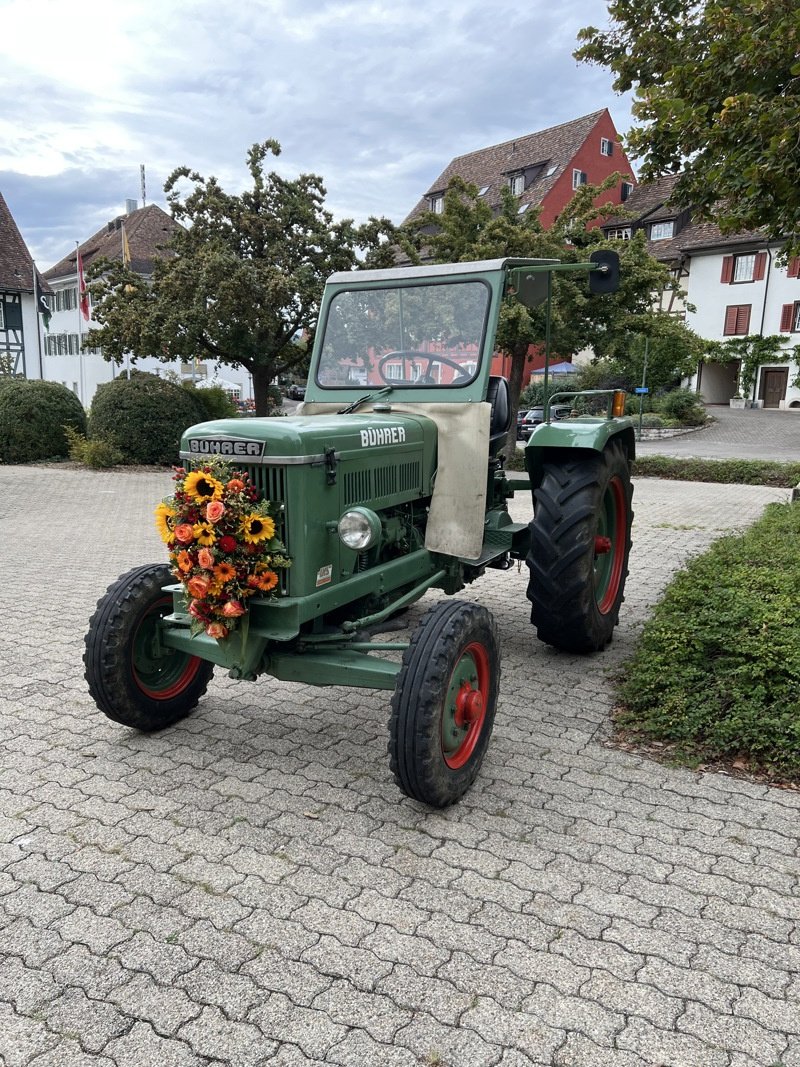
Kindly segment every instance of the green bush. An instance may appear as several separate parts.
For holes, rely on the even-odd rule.
[[[170,465],[177,462],[181,433],[190,426],[206,419],[206,414],[191,391],[154,375],[139,374],[129,379],[119,378],[100,386],[95,394],[89,417],[89,440],[102,439],[117,448],[126,463],[139,464]]]
[[[655,411],[682,426],[703,426],[707,420],[707,415],[698,394],[687,390],[675,390],[655,399],[652,404]]]
[[[750,768],[784,777],[800,777],[800,599],[795,592],[800,588],[800,504],[771,504],[760,521],[741,535],[724,537],[677,575],[646,625],[633,659],[627,666],[619,690],[623,705],[615,720],[626,736],[671,743],[677,756],[690,762],[737,758],[746,761]]]
[[[191,382],[185,382],[182,387],[189,391],[204,413],[203,420],[212,420],[236,417],[238,413],[236,406],[226,391],[220,386],[198,388]]]
[[[672,480],[751,485],[762,485],[783,488],[790,488],[800,483],[800,463],[733,459],[729,460],[714,460],[695,458],[683,459],[654,455],[637,457],[633,466],[634,475],[642,477],[655,477]]]
[[[70,451],[64,429],[67,425],[80,432],[86,432],[86,416],[80,401],[72,391],[57,382],[22,379],[4,379],[0,394],[0,463],[23,463],[66,458]]]
[[[123,462],[123,456],[113,443],[103,438],[94,438],[90,440],[70,427],[65,427],[65,432],[69,445],[69,457],[74,461],[95,469],[103,469],[115,466]]]

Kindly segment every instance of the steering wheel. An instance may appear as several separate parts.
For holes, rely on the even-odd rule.
[[[426,385],[436,385],[432,372],[434,365],[448,366],[457,372],[452,384],[456,384],[460,379],[467,380],[472,376],[463,367],[450,358],[434,353],[406,350],[399,350],[385,354],[378,362],[378,372],[385,383],[390,385],[405,384],[417,386]],[[428,364],[427,371],[415,380],[405,377],[405,360],[426,360]],[[384,367],[390,360],[402,360],[404,378],[388,378],[384,372]]]

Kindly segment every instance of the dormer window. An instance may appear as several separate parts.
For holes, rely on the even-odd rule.
[[[436,194],[429,197],[430,210],[436,214],[442,214],[444,210],[444,194]]]
[[[482,197],[486,195],[490,187],[489,185],[485,185],[479,189],[478,193],[478,197]]]
[[[518,196],[522,194],[525,190],[525,178],[524,173],[520,172],[509,176],[509,185],[513,195]]]
[[[554,175],[559,166],[554,164],[549,167],[545,173],[545,177],[550,177]]]
[[[674,235],[674,219],[667,221],[652,223],[650,227],[649,237],[651,241],[671,239]]]
[[[613,143],[610,139],[603,137],[600,142],[600,154],[604,156],[611,157],[613,154]]]
[[[606,237],[611,240],[630,240],[632,235],[631,227],[627,226],[606,230]]]

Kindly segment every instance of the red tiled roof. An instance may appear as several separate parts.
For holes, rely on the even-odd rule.
[[[31,256],[2,194],[0,194],[0,289],[11,292],[33,292],[33,260]],[[50,287],[43,281],[40,273],[39,278],[41,291],[50,293]]]
[[[173,218],[156,205],[149,205],[125,215],[119,216],[79,246],[86,270],[96,258],[122,260],[122,226],[124,226],[131,255],[131,268],[141,274],[152,274],[154,260],[165,253],[163,249],[179,225]],[[45,273],[45,278],[54,279],[76,275],[76,249],[69,253]]]
[[[606,113],[604,109],[559,125],[456,157],[437,178],[407,217],[406,221],[429,209],[429,197],[433,194],[445,191],[453,177],[458,176],[481,189],[488,186],[485,197],[492,206],[501,202],[501,188],[507,184],[509,174],[542,164],[542,168],[519,198],[520,204],[540,204],[600,119]],[[547,173],[551,167],[555,168],[552,174]]]

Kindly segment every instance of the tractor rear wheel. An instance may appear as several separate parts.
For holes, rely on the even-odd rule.
[[[159,619],[172,612],[172,597],[162,588],[174,581],[166,564],[138,566],[123,575],[109,587],[91,619],[85,641],[84,664],[89,691],[101,712],[116,722],[146,732],[164,728],[187,716],[205,692],[213,671],[213,665],[195,656],[163,647],[159,639]]]
[[[564,451],[545,463],[541,484],[535,494],[536,502],[527,563],[530,573],[527,595],[532,603],[531,619],[541,640],[567,652],[587,653],[601,650],[612,639],[624,593],[631,544],[632,492],[628,455],[620,441],[611,442],[601,453],[577,456]]]
[[[499,688],[500,663],[499,644],[495,624],[487,608],[461,601],[444,601],[432,607],[419,624],[404,655],[392,702],[389,745],[390,765],[399,788],[408,796],[438,809],[456,802],[474,781],[483,760],[492,731]]]

